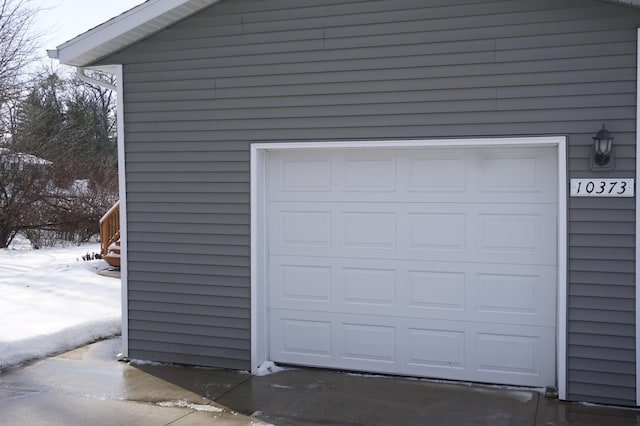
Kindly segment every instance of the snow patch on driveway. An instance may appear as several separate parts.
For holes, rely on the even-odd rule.
[[[83,261],[81,256],[100,251],[97,243],[63,248],[32,250],[27,248],[15,249],[0,249],[0,369],[5,369],[27,361],[66,351],[102,338],[113,336],[121,333],[121,284],[119,279],[98,275],[99,270],[109,267],[103,260]]]

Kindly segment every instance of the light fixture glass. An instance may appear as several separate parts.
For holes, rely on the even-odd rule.
[[[605,166],[609,163],[612,145],[613,137],[606,128],[604,123],[602,127],[598,132],[593,138],[594,162],[599,166]]]

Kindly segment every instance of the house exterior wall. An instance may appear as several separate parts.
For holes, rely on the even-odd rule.
[[[569,177],[635,177],[636,29],[640,23],[638,10],[593,0],[353,0],[226,0],[100,62],[123,64],[128,233],[128,286],[129,356],[135,358],[242,369],[250,369],[250,266],[249,145],[254,142],[316,141],[567,135]],[[635,199],[631,199],[569,198],[567,398],[635,406]],[[603,122],[615,136],[615,171],[594,173],[589,170],[591,139]]]

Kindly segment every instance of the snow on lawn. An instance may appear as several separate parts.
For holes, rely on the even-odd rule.
[[[16,365],[28,360],[43,357],[78,347],[97,339],[119,334],[121,330],[121,316],[120,279],[98,275],[99,270],[109,268],[105,261],[100,260],[82,261],[82,255],[99,252],[99,244],[91,244],[61,248],[31,250],[27,244],[17,244],[11,249],[0,249],[0,370]]]

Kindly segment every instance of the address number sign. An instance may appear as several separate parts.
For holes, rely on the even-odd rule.
[[[573,197],[634,197],[634,189],[635,183],[633,178],[621,178],[617,179],[571,179],[570,195]]]

